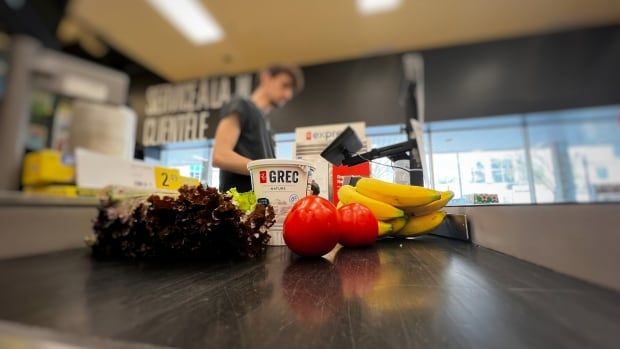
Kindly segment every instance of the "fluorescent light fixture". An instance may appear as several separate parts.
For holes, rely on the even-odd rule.
[[[383,12],[391,11],[395,9],[400,6],[402,0],[356,0],[358,10],[361,14],[366,15],[370,15]]]
[[[191,42],[197,45],[203,45],[219,41],[224,35],[223,30],[200,0],[148,0],[148,3],[162,16],[168,21]]]

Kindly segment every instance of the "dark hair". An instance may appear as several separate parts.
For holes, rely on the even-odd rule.
[[[273,64],[262,70],[267,73],[272,76],[276,76],[280,74],[286,74],[290,76],[293,82],[294,89],[296,94],[302,91],[304,87],[304,76],[302,70],[296,66],[292,65],[282,64]]]

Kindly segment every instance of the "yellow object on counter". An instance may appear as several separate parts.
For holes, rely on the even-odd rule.
[[[77,187],[77,195],[81,197],[97,197],[101,191],[101,189],[89,188],[81,187]]]
[[[62,157],[60,152],[52,149],[45,149],[39,151],[28,153],[24,158],[24,163],[22,175],[22,184],[25,186],[39,186],[49,184],[68,184],[74,182],[75,175],[75,171],[74,167],[66,165],[62,162]]]
[[[196,179],[197,178],[181,176],[180,179],[180,184],[181,186],[185,185],[192,186],[196,186],[200,184],[200,180]]]
[[[179,170],[175,168],[172,168],[156,166],[154,169],[155,181],[155,185],[157,189],[162,190],[178,190],[182,185],[195,186],[201,183],[197,178],[181,176]]]
[[[77,187],[74,185],[44,185],[42,186],[26,186],[22,189],[24,193],[40,195],[60,197],[77,197]]]

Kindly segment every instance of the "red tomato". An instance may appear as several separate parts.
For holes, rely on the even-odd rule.
[[[367,246],[371,245],[376,241],[378,234],[378,221],[370,210],[366,207],[357,203],[352,203],[343,206],[338,209],[340,220],[340,238],[339,242],[344,246],[353,247]]]
[[[329,201],[321,197],[312,195],[303,198],[293,205],[284,222],[283,229],[283,237],[288,247],[294,252],[302,256],[321,256],[331,251],[336,245],[339,239],[338,228],[339,227],[337,210]]]

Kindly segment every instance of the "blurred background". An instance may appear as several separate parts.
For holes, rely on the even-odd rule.
[[[220,107],[235,94],[248,95],[256,82],[256,71],[273,61],[301,65],[306,77],[306,89],[290,103],[272,114],[278,158],[289,159],[296,157],[296,128],[337,123],[363,122],[368,146],[379,147],[407,140],[409,119],[402,87],[414,81],[417,117],[423,124],[426,185],[456,192],[452,204],[474,204],[478,194],[492,194],[495,202],[510,204],[618,201],[620,197],[620,2],[611,0],[474,0],[470,1],[390,0],[298,1],[116,0],[1,0],[0,5],[0,163],[0,188],[69,196],[79,195],[79,189],[112,184],[153,185],[132,177],[109,183],[83,175],[81,185],[72,171],[77,147],[127,160],[143,159],[145,163],[178,169],[180,175],[218,186],[219,171],[211,165],[212,140]],[[372,176],[389,180],[396,176],[392,167],[372,165]],[[53,162],[51,175],[27,164],[38,163],[46,156]],[[404,57],[412,54],[422,65],[409,73]],[[194,117],[207,125],[199,130],[180,124]],[[98,176],[115,176],[101,171]]]

